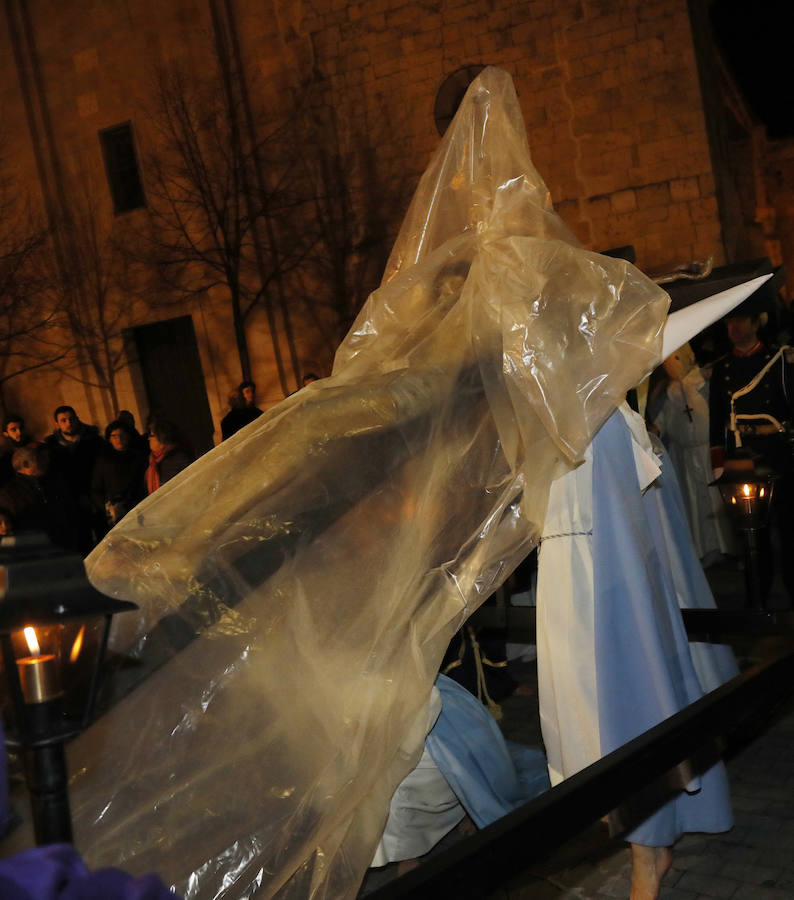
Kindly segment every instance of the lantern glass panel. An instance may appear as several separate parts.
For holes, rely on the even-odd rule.
[[[764,526],[768,519],[770,503],[773,491],[773,482],[768,480],[742,481],[737,481],[718,483],[723,500],[728,510],[735,518],[740,528],[756,529]]]
[[[103,617],[89,620],[75,620],[57,624],[28,626],[14,631],[10,635],[23,694],[27,702],[36,702],[44,698],[52,700],[55,694],[60,698],[63,714],[68,717],[81,717],[86,694],[100,646],[104,621]],[[7,679],[4,672],[0,682],[0,701],[7,723],[12,705],[8,690]],[[0,658],[0,671],[4,664]]]

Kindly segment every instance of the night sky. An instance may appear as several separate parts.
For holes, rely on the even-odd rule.
[[[792,0],[714,0],[710,11],[716,39],[724,54],[730,69],[739,84],[752,111],[766,125],[768,136],[774,138],[794,136],[794,66],[792,62],[792,31],[789,25],[794,7]]]

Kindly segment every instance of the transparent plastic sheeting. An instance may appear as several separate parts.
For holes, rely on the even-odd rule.
[[[135,874],[154,869],[188,898],[353,898],[383,829],[392,792],[421,755],[430,689],[450,636],[537,543],[551,479],[580,459],[592,436],[628,390],[658,364],[668,296],[630,264],[582,250],[552,209],[546,187],[533,167],[516,96],[509,75],[490,67],[473,83],[418,187],[390,258],[384,284],[372,294],[337,354],[333,375],[294,394],[166,484],[116,526],[89,558],[90,577],[99,590],[140,603],[140,613],[118,616],[111,641],[116,651],[133,652],[150,675],[72,747],[75,837],[91,866],[115,864]]]

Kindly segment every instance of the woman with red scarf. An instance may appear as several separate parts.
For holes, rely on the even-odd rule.
[[[174,424],[166,420],[157,420],[152,423],[148,437],[150,450],[149,465],[145,474],[147,493],[150,494],[185,468],[193,461],[191,455],[178,445],[178,430]]]

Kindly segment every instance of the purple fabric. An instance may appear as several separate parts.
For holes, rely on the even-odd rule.
[[[156,875],[151,874],[136,878],[120,870],[111,868],[89,872],[75,848],[66,844],[55,844],[29,850],[4,860],[0,860],[0,897],[4,900],[179,900]]]

